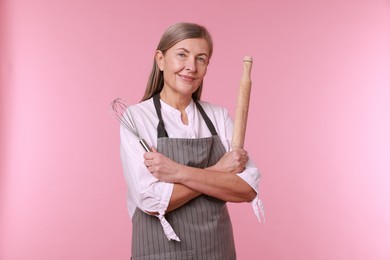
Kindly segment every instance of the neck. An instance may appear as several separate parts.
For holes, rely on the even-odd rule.
[[[184,112],[186,108],[190,103],[192,99],[192,96],[185,95],[181,95],[177,93],[168,93],[168,91],[164,88],[163,88],[160,94],[160,98],[167,104],[177,109],[182,112]]]

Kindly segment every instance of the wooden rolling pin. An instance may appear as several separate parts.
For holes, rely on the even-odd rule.
[[[253,60],[251,56],[245,56],[243,60],[244,67],[243,68],[243,72],[242,76],[240,80],[240,86],[238,96],[234,125],[232,140],[232,150],[243,148],[244,144],[246,128],[249,108],[251,87],[252,82],[250,77]]]

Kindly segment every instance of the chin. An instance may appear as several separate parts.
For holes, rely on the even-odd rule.
[[[181,88],[177,91],[183,95],[188,95],[192,96],[193,93],[197,91],[196,90],[199,88],[197,86],[196,88],[194,87],[187,88],[189,87],[185,88]]]

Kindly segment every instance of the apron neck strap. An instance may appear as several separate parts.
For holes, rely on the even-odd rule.
[[[159,138],[164,137],[168,137],[168,135],[165,129],[164,123],[162,117],[161,112],[160,93],[155,93],[157,94],[153,95],[153,100],[156,112],[158,116],[159,122],[157,127],[158,137]],[[217,136],[218,135],[213,124],[198,101],[194,100],[195,103],[198,109],[208,128],[213,136]]]
[[[198,101],[194,100],[195,103],[205,122],[210,131],[213,136],[218,135],[213,124],[210,119],[207,115],[202,107],[199,103]]]
[[[157,93],[153,96],[153,100],[156,112],[158,116],[159,122],[157,128],[157,130],[158,138],[167,137],[168,137],[168,135],[165,129],[164,123],[162,119],[161,111],[160,94],[161,93]]]

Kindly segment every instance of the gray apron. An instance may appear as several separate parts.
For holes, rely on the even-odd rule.
[[[168,259],[173,260],[199,259],[208,260],[236,260],[233,232],[226,202],[206,195],[201,195],[174,211],[166,213],[165,217],[182,242],[168,240],[158,218],[147,214],[137,208],[132,218],[132,260]],[[194,167],[203,168],[214,165],[226,151],[212,123],[198,102],[194,101],[212,135],[211,137],[194,139],[178,138],[169,138],[164,126],[161,114],[160,94],[156,94],[153,98],[159,120],[157,146],[158,151],[178,163]]]

